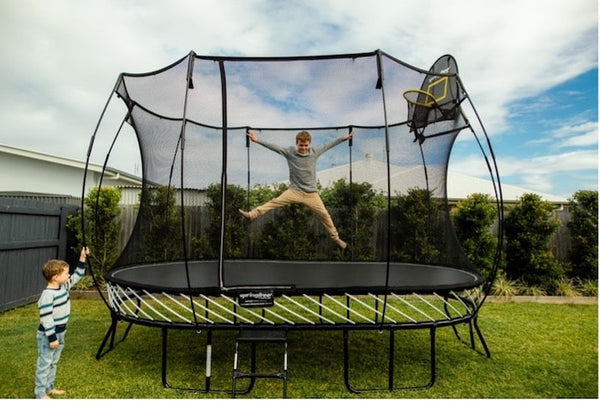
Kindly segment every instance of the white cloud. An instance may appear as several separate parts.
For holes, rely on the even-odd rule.
[[[538,175],[551,174],[568,171],[587,170],[592,170],[597,168],[597,152],[593,150],[577,151],[524,158],[517,158],[509,156],[500,157],[496,157],[501,176],[508,177],[522,176],[525,172],[529,175]],[[451,162],[451,168],[455,171],[474,176],[484,177],[488,174],[486,170],[481,169],[482,159],[477,156],[473,155],[456,161]]]
[[[566,126],[556,130],[553,134],[554,138],[558,140],[556,145],[562,148],[567,147],[584,147],[598,145],[598,122],[586,122],[584,123],[572,126]]]
[[[99,115],[120,72],[147,72],[166,66],[193,50],[199,54],[222,55],[282,56],[364,52],[379,48],[399,59],[426,69],[441,55],[449,53],[456,57],[463,82],[493,139],[508,130],[512,103],[541,93],[597,66],[598,4],[589,0],[456,0],[452,1],[422,0],[407,1],[383,0],[375,2],[335,0],[280,1],[266,0],[229,1],[225,0],[130,1],[58,0],[2,0],[0,4],[0,41],[4,54],[0,66],[2,98],[0,102],[0,142],[72,157],[83,156]],[[594,168],[590,159],[597,159],[595,151],[578,152],[579,148],[597,144],[597,120],[551,132],[553,139],[560,139],[560,147],[574,151],[530,159],[502,159],[502,173],[527,175],[531,168],[541,173]]]
[[[597,189],[597,179],[593,178],[598,166],[598,155],[596,150],[583,150],[523,158],[519,158],[510,156],[496,157],[501,183],[508,183],[539,191],[568,197],[578,189]],[[489,178],[488,171],[480,157],[473,155],[450,163],[451,170],[465,174],[482,178]],[[561,189],[557,190],[558,183]]]

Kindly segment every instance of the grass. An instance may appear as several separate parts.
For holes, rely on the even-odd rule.
[[[451,328],[437,329],[437,377],[435,385],[430,390],[381,392],[356,395],[346,391],[343,378],[343,339],[340,331],[290,332],[289,339],[288,397],[296,398],[598,398],[598,305],[518,303],[488,303],[482,307],[479,323],[492,354],[489,359],[471,350],[455,338]],[[128,338],[100,360],[95,360],[95,354],[110,322],[109,312],[99,300],[73,300],[66,345],[58,368],[57,387],[66,389],[70,398],[231,398],[228,393],[195,393],[162,387],[161,380],[161,338],[159,329],[134,325]],[[34,304],[0,314],[0,358],[3,368],[0,384],[0,398],[32,398],[37,353],[35,339],[38,312]],[[170,330],[169,335],[169,383],[177,387],[204,387],[204,348],[206,332]],[[351,333],[351,381],[357,387],[386,385],[387,372],[386,351],[388,335],[369,331]],[[428,379],[428,330],[397,331],[395,340],[397,356],[395,374],[397,385],[425,383]],[[230,389],[235,331],[213,332],[213,389]],[[281,348],[276,346],[264,348],[258,345],[258,367],[264,371],[279,370],[282,364]],[[281,380],[259,379],[251,393],[241,397],[280,398],[282,394]],[[248,370],[248,350],[244,348],[242,356],[244,363],[240,368]],[[242,388],[247,382],[239,381]]]

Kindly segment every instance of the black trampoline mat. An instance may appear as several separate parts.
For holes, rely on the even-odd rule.
[[[220,285],[218,260],[203,261],[187,261],[187,269],[189,273],[189,286],[187,279],[186,264],[182,262],[143,264],[117,268],[106,273],[105,277],[110,282],[137,290],[160,291],[175,293],[217,295],[224,291],[239,289],[272,289],[275,293],[288,294],[352,293],[357,294],[368,292],[426,293],[456,291],[478,287],[484,282],[483,278],[475,273],[445,266],[399,263],[390,263],[388,287],[386,287],[387,266],[385,262],[278,261],[268,260],[224,260],[223,265],[223,286]]]

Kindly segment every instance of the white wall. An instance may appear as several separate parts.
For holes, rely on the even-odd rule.
[[[75,196],[80,197],[83,179],[83,171],[76,168],[60,165],[45,161],[26,158],[6,153],[0,154],[0,191],[17,191],[58,194]]]
[[[73,165],[57,163],[50,160],[42,160],[14,154],[7,152],[0,152],[0,191],[5,192],[13,191],[63,195],[81,197],[84,174],[84,163],[77,162]],[[103,181],[103,186],[132,185],[132,180],[124,178],[112,179],[113,174],[107,174]],[[86,195],[90,187],[98,185],[99,173],[89,172],[86,182]]]

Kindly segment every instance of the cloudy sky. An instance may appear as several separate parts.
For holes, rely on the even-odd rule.
[[[579,189],[598,189],[598,6],[596,0],[392,0],[388,1],[336,0],[236,0],[153,0],[0,0],[1,86],[0,113],[0,144],[85,160],[88,143],[100,115],[120,72],[149,72],[167,65],[193,51],[201,55],[230,56],[288,56],[369,52],[378,49],[412,65],[427,69],[439,56],[449,53],[457,59],[461,78],[482,119],[493,144],[503,182],[567,198]],[[455,162],[456,169],[473,173],[475,161],[466,158]],[[118,166],[131,171],[135,166]]]

